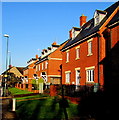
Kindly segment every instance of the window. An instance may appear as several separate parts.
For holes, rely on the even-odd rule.
[[[48,67],[48,62],[46,60],[45,65],[45,69],[49,68]]]
[[[98,10],[96,10],[94,14],[94,26],[96,26],[100,24],[100,23],[106,15],[107,14],[106,11]]]
[[[44,68],[44,63],[42,63],[42,71]]]
[[[87,40],[88,44],[88,55],[86,56],[91,56],[92,54],[92,40],[91,38],[88,42]]]
[[[70,50],[66,51],[66,62],[69,62],[69,51]]]
[[[76,50],[76,60],[79,59],[80,55],[80,47],[77,47]]]
[[[95,26],[98,25],[100,21],[99,20],[99,14],[97,12],[94,19],[94,22]]]
[[[40,63],[39,65],[39,72],[40,70]]]
[[[39,66],[37,64],[36,66],[36,71],[40,70],[39,69]]]
[[[70,76],[71,72],[67,71],[69,72],[65,72],[66,78],[66,83],[70,83]]]
[[[87,71],[86,69],[87,81],[88,82],[94,82],[94,69],[88,69]]]

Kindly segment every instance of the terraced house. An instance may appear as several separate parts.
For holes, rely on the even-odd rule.
[[[57,45],[57,44],[55,41],[50,48],[49,46],[47,49],[43,49],[42,54],[38,61],[35,64],[35,74],[38,78],[42,78],[47,86],[49,86],[51,84],[56,85],[61,83],[61,73],[60,66],[62,63],[62,56],[61,51],[60,51],[65,44],[67,42],[62,43],[61,45]]]
[[[32,81],[35,80],[37,81],[38,79],[42,79],[45,86],[45,88],[49,88],[50,84],[55,85],[61,84],[61,71],[60,67],[62,63],[62,55],[60,49],[61,51],[62,47],[67,43],[65,42],[60,45],[58,45],[55,41],[51,46],[51,47],[46,48],[48,49],[43,49],[40,57],[39,58],[37,54],[35,58],[30,59],[27,63],[28,64],[24,69],[23,73],[24,77],[22,80],[23,80],[22,84],[17,84],[16,87],[22,89],[26,89],[26,87],[29,91],[40,92],[37,90],[31,89],[33,88],[33,84]]]
[[[116,74],[119,69],[119,62],[117,62],[119,60],[117,56],[118,56],[117,51],[119,51],[119,49],[112,53],[113,48],[118,45],[119,39],[119,1],[118,1],[111,6],[104,10],[95,10],[93,17],[93,18],[86,22],[86,16],[82,15],[80,18],[80,28],[77,28],[73,27],[70,32],[70,39],[67,43],[62,49],[63,60],[62,63],[62,83],[65,85],[76,85],[75,89],[77,90],[80,86],[96,86],[96,88],[100,86],[105,86],[107,81],[107,83],[112,80],[109,79],[114,79],[114,77],[118,77],[118,75]],[[97,89],[93,89],[95,90],[93,91],[97,91]],[[115,58],[117,59],[115,63]],[[116,86],[116,81],[115,84]]]
[[[34,77],[34,71],[35,73],[34,64],[37,60],[38,62],[38,58],[39,58],[37,54],[35,58],[32,58],[28,61],[27,62],[28,65],[25,67],[23,72],[24,78],[23,82],[26,83],[31,83],[31,81]]]

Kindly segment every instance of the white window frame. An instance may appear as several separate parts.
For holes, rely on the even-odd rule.
[[[80,46],[79,46],[77,47],[76,48],[76,60],[80,58]]]
[[[48,67],[48,62],[46,60],[45,65],[45,69],[49,68]]]
[[[69,50],[67,50],[66,53],[66,63],[69,62]]]
[[[94,81],[95,71],[94,73],[95,66],[91,66],[93,67],[87,67],[86,70],[86,82],[90,82],[94,83]]]
[[[40,70],[40,63],[39,65],[39,72]]]
[[[93,55],[92,50],[92,42],[93,38],[91,38],[91,39],[87,41],[88,45],[88,55],[86,56],[90,56]]]
[[[42,63],[42,71],[44,68],[44,63]]]
[[[71,80],[71,71],[65,71],[65,82],[66,84],[70,84]]]

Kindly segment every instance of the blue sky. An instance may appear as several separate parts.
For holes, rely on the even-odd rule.
[[[40,53],[42,49],[46,48],[52,44],[55,40],[58,44],[60,44],[68,39],[69,35],[69,30],[73,27],[79,27],[79,17],[83,14],[87,16],[87,20],[91,19],[93,16],[95,10],[98,9],[103,10],[113,4],[113,2],[62,2],[3,2],[2,5],[2,34],[9,34],[10,38],[9,39],[9,51],[11,51],[12,61],[12,65],[15,66],[23,66],[23,67],[27,65],[26,62],[31,58],[35,57],[37,53],[40,57]],[[6,38],[2,37],[2,71],[6,70],[5,69],[6,49]],[[39,48],[40,50],[39,52],[38,50]]]

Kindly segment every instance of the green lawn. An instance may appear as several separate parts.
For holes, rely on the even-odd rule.
[[[33,100],[25,101],[17,102],[17,104],[16,111],[18,115],[20,118],[20,120],[43,120],[41,119],[48,120],[59,120],[63,118],[65,118],[65,116],[62,108],[60,106],[59,108],[59,103],[57,99],[55,98],[54,98],[49,97],[44,99],[44,98],[37,100]],[[69,103],[69,107],[67,108],[66,109],[68,115],[68,119],[69,118],[77,117],[78,116],[78,112],[77,107],[79,105],[73,104],[68,101]]]
[[[26,90],[21,90],[17,88],[8,88],[9,92],[11,92],[12,95],[25,94],[33,93],[34,92],[30,92]]]
[[[23,97],[19,97],[15,98],[18,100],[27,99],[39,98],[44,97],[48,97],[50,95],[39,94],[37,95],[35,95]]]
[[[38,95],[28,96],[16,98],[17,99],[16,107],[16,111],[18,116],[20,119],[21,120],[43,120],[41,119],[46,120],[59,120],[63,118],[65,118],[64,109],[59,106],[59,101],[62,100],[57,97],[49,97],[48,95],[40,94]],[[66,109],[68,115],[68,119],[69,118],[77,117],[78,115],[78,111],[77,109],[78,105],[74,104],[73,104],[68,101],[69,107],[67,108]],[[22,90],[15,88],[9,88],[9,92],[10,91],[12,95],[24,94],[33,93],[31,92],[27,92],[29,91]],[[19,100],[24,99],[33,99],[34,97],[34,100],[21,101],[17,101]],[[36,100],[35,99],[35,98],[41,98]]]

